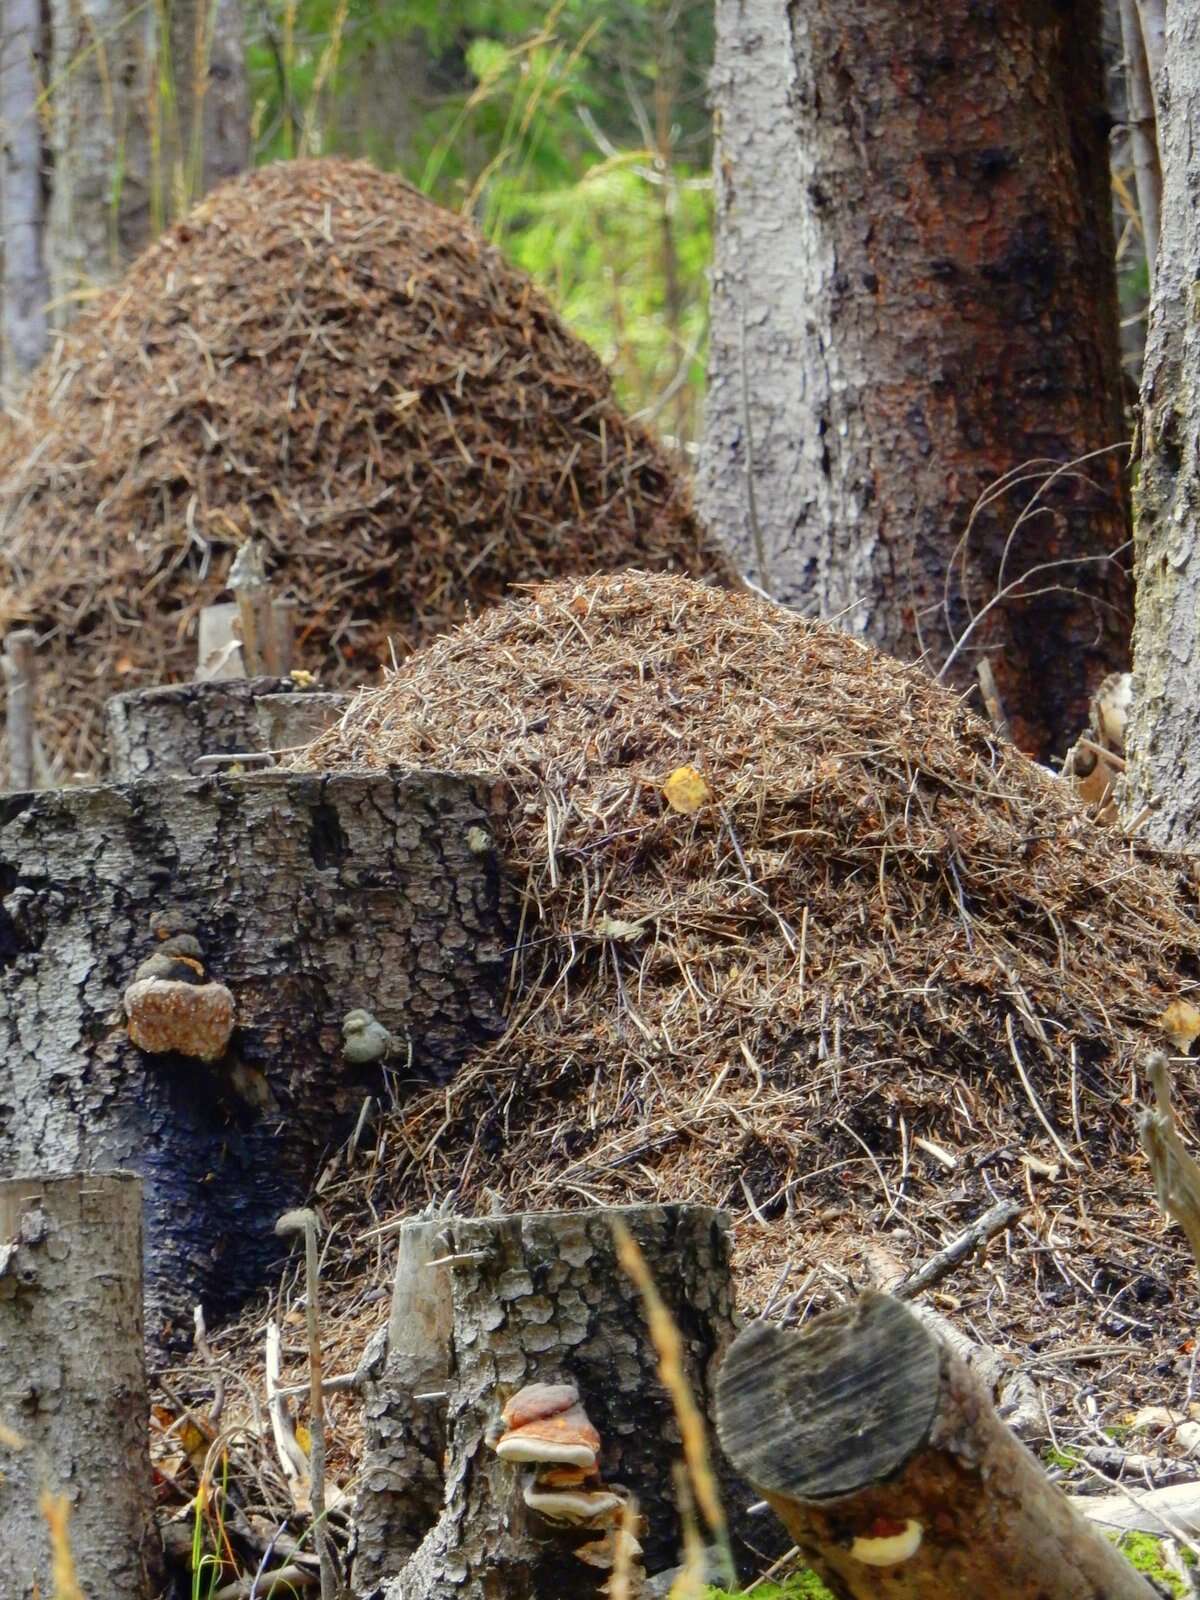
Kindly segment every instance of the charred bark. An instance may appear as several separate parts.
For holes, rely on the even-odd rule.
[[[1007,6],[877,0],[848,12],[831,0],[784,5],[771,0],[720,0],[714,89],[717,115],[717,238],[701,510],[777,597],[827,617],[894,654],[939,668],[980,610],[1015,579],[1053,562],[996,605],[970,636],[949,677],[973,684],[975,661],[986,652],[1017,743],[1037,755],[1062,750],[1086,720],[1090,688],[1125,663],[1127,577],[1110,555],[1127,540],[1119,451],[1053,481],[1041,512],[1007,539],[1036,485],[1022,483],[967,522],[979,495],[1001,476],[1036,461],[1039,474],[1128,437],[1122,415],[1104,101],[1096,0],[1023,0]],[[753,482],[766,566],[758,559],[747,484]]]
[[[724,1214],[693,1206],[644,1207],[423,1222],[411,1226],[402,1253],[391,1331],[392,1345],[367,1404],[369,1431],[358,1517],[355,1590],[372,1594],[386,1573],[381,1594],[388,1600],[550,1600],[601,1593],[610,1573],[578,1554],[597,1539],[598,1529],[557,1526],[526,1506],[529,1469],[501,1460],[489,1444],[503,1403],[529,1383],[573,1383],[600,1437],[599,1470],[602,1482],[637,1496],[646,1570],[659,1571],[678,1560],[679,1530],[669,1461],[680,1454],[679,1432],[670,1399],[661,1383],[639,1296],[615,1259],[612,1217],[624,1218],[641,1247],[661,1292],[684,1337],[688,1378],[702,1408],[708,1404],[715,1368],[735,1329]],[[440,1418],[433,1403],[415,1399],[426,1380],[449,1392]]]
[[[1084,1521],[994,1411],[980,1379],[899,1301],[870,1293],[856,1303],[814,1319],[803,1334],[758,1321],[739,1335],[722,1366],[717,1389],[718,1428],[725,1453],[770,1502],[806,1559],[838,1600],[959,1600],[1152,1600],[1155,1592],[1096,1528]]]
[[[0,1421],[24,1440],[20,1449],[4,1450],[0,1484],[0,1525],[3,1529],[4,1594],[23,1597],[59,1593],[52,1579],[48,1531],[40,1501],[43,1490],[68,1497],[71,1546],[82,1593],[113,1600],[150,1600],[159,1593],[161,1550],[154,1524],[146,1425],[149,1407],[142,1328],[142,1187],[130,1173],[0,1179]]]
[[[146,1185],[148,1331],[153,1346],[183,1335],[197,1299],[220,1317],[260,1286],[283,1249],[271,1230],[279,1213],[304,1198],[324,1152],[360,1110],[365,1095],[387,1098],[413,1080],[447,1079],[472,1045],[497,1033],[513,923],[512,898],[491,842],[484,782],[418,772],[325,778],[280,773],[240,779],[181,780],[7,797],[0,805],[0,1164],[49,1171],[131,1166]],[[151,918],[166,914],[196,934],[207,971],[232,993],[237,1027],[225,1056],[210,1064],[176,1054],[147,1056],[130,1042],[121,999],[138,965],[152,952]],[[352,1067],[342,1053],[341,1019],[360,1006],[374,1012],[394,1037],[392,1060]]]

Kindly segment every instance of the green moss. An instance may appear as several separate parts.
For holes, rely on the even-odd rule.
[[[832,1600],[829,1592],[813,1572],[806,1570],[791,1576],[781,1584],[770,1583],[762,1584],[755,1588],[749,1600]],[[729,1596],[726,1591],[710,1588],[707,1592],[708,1600],[739,1600],[738,1596]]]
[[[1077,1453],[1060,1450],[1052,1446],[1047,1446],[1042,1453],[1042,1460],[1044,1465],[1069,1471],[1075,1468],[1079,1463],[1081,1458]]]
[[[1180,1600],[1184,1600],[1188,1592],[1183,1579],[1165,1564],[1159,1541],[1152,1535],[1137,1531],[1124,1534],[1116,1540],[1118,1547],[1135,1569],[1165,1587]]]

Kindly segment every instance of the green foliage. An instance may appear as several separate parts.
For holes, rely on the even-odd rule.
[[[780,1584],[770,1582],[757,1585],[753,1591],[754,1600],[833,1600],[828,1591],[812,1571],[805,1570],[790,1577]],[[725,1591],[710,1588],[707,1592],[708,1600],[740,1600],[735,1596],[731,1596]]]
[[[1140,1532],[1128,1532],[1117,1540],[1118,1547],[1135,1569],[1161,1585],[1181,1600],[1188,1594],[1188,1587],[1181,1576],[1166,1565],[1159,1540],[1149,1534]]]
[[[398,169],[440,203],[469,212],[492,240],[546,289],[567,320],[612,365],[625,406],[653,411],[664,429],[687,439],[697,432],[705,362],[706,272],[711,249],[710,130],[703,89],[712,50],[712,7],[700,0],[548,0],[400,0],[260,0],[248,58],[260,160],[321,151],[368,156],[384,168]]]

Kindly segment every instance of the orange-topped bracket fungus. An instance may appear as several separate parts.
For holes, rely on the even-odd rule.
[[[596,1469],[600,1444],[600,1436],[588,1419],[576,1389],[570,1384],[538,1384],[523,1387],[504,1407],[501,1418],[507,1427],[494,1446],[498,1457],[508,1462],[571,1466],[591,1471]]]
[[[589,1419],[575,1384],[535,1382],[517,1391],[502,1408],[499,1434],[492,1433],[493,1448],[501,1461],[534,1469],[523,1476],[521,1497],[525,1507],[556,1530],[572,1531],[571,1554],[589,1567],[601,1572],[612,1568],[616,1545],[611,1535],[624,1525],[626,1509],[625,1495],[602,1483],[599,1470],[600,1435]],[[628,1549],[631,1561],[641,1551],[635,1539]]]
[[[206,978],[198,941],[189,930],[158,918],[152,927],[160,942],[154,953],[141,963],[122,997],[131,1043],[150,1054],[178,1054],[208,1063],[224,1057],[236,1022],[233,994],[224,984]]]

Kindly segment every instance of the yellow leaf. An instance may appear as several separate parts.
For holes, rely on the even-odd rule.
[[[1157,1020],[1159,1027],[1169,1035],[1178,1051],[1186,1051],[1200,1033],[1200,1009],[1190,1002],[1177,999],[1168,1006]]]
[[[295,1428],[295,1435],[298,1443],[306,1455],[311,1456],[311,1437],[310,1432],[307,1426],[303,1424],[297,1424]]]
[[[701,773],[695,767],[684,765],[672,772],[663,785],[663,792],[671,808],[681,813],[692,814],[712,798],[712,791]]]

